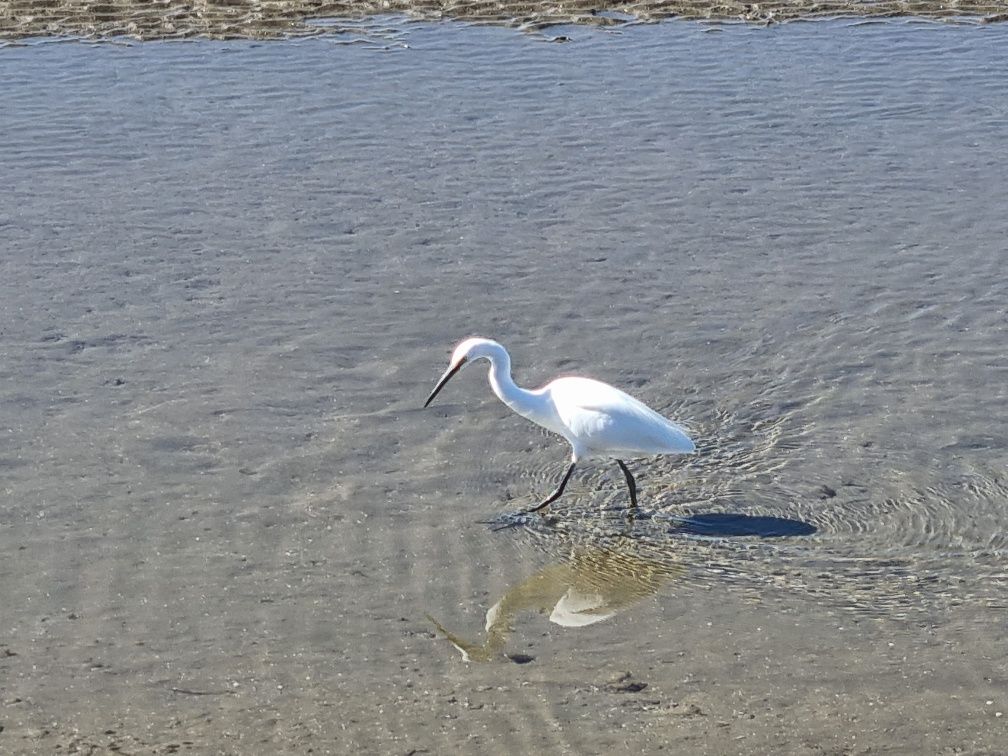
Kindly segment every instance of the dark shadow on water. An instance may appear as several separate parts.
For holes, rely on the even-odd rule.
[[[808,536],[815,533],[817,529],[814,525],[800,520],[769,516],[752,516],[734,513],[709,513],[674,519],[674,527],[676,532],[712,537],[755,537],[766,538]]]
[[[750,537],[763,538],[782,538],[808,536],[817,532],[817,528],[810,523],[801,520],[772,516],[755,516],[729,512],[700,514],[688,516],[677,516],[631,510],[607,511],[603,519],[610,525],[623,529],[623,534],[633,537],[633,525],[653,526],[668,524],[668,535],[686,535],[716,538]],[[518,528],[541,530],[559,529],[565,531],[580,520],[566,516],[563,512],[549,513],[542,515],[524,512],[502,513],[490,521],[482,521],[494,531],[507,530]],[[653,529],[649,535],[654,538]]]

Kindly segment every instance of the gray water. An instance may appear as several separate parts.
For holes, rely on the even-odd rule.
[[[327,695],[359,697],[365,707],[401,691],[400,670],[442,675],[459,663],[444,634],[478,658],[537,659],[549,680],[627,665],[718,620],[744,639],[743,613],[816,618],[835,630],[849,619],[879,623],[859,637],[830,637],[831,663],[873,675],[872,659],[852,650],[945,629],[986,670],[1003,647],[1008,586],[1006,401],[1008,92],[1002,64],[1008,29],[910,22],[794,24],[771,29],[668,24],[610,32],[573,28],[563,46],[499,29],[391,21],[362,24],[361,45],[326,38],[277,43],[38,44],[0,49],[4,105],[0,110],[0,451],[3,560],[0,577],[8,676],[20,707],[7,736],[45,749],[74,728],[100,733],[112,714],[126,731],[156,711],[179,713],[199,743],[249,729],[296,750],[307,742],[261,724],[266,709],[315,722],[331,746],[399,743],[406,713],[339,734],[325,730]],[[629,522],[620,470],[586,466],[546,520],[510,518],[549,492],[564,469],[567,448],[498,405],[476,368],[453,380],[429,410],[419,409],[457,341],[477,333],[510,347],[519,384],[538,385],[560,373],[586,374],[621,386],[690,429],[698,455],[634,461],[643,507]],[[595,602],[591,631],[561,633],[546,618],[563,595]],[[547,690],[543,711],[514,708],[541,740],[520,744],[549,747],[549,721],[575,721]],[[205,728],[175,691],[204,684],[228,701]],[[100,640],[118,648],[115,685],[86,663]],[[979,690],[1005,679],[1004,660],[983,682],[949,677],[944,688]],[[482,617],[498,604],[505,632]],[[617,614],[642,632],[626,640]],[[784,679],[816,671],[782,668]]]

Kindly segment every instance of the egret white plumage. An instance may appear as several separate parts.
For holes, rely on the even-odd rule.
[[[682,428],[624,392],[608,384],[588,378],[575,376],[558,378],[536,390],[527,390],[516,385],[512,378],[510,356],[501,344],[485,338],[469,338],[460,343],[454,351],[448,368],[438,381],[425,403],[426,408],[444,386],[464,366],[481,358],[489,361],[489,383],[497,397],[518,414],[547,429],[564,437],[572,448],[571,462],[557,488],[529,512],[541,511],[561,496],[577,464],[586,459],[614,459],[624,474],[630,493],[631,507],[637,507],[636,481],[622,458],[626,456],[693,453],[695,444]]]

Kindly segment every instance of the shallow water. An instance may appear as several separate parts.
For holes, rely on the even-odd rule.
[[[817,23],[765,29],[670,24],[611,32],[572,28],[570,45],[552,45],[497,28],[401,24],[390,45],[386,19],[361,47],[323,39],[278,43],[153,43],[130,47],[42,44],[0,50],[6,79],[0,192],[4,510],[2,587],[8,743],[23,750],[89,743],[158,746],[185,740],[222,749],[375,746],[562,748],[701,742],[714,750],[791,745],[850,747],[850,720],[833,718],[821,697],[887,731],[881,739],[923,748],[1004,743],[1005,628],[1008,485],[1004,154],[1008,154],[1008,99],[1000,64],[1008,30],[913,23]],[[642,511],[629,522],[618,468],[580,470],[548,520],[513,517],[550,490],[563,470],[567,449],[495,402],[480,370],[465,370],[426,411],[419,408],[456,342],[470,333],[496,337],[511,349],[519,384],[539,384],[562,372],[585,373],[621,386],[691,429],[698,455],[635,461]],[[592,696],[639,694],[635,708],[598,703]],[[472,658],[518,665],[463,664],[444,634]],[[628,668],[648,679],[647,695],[620,676]],[[920,725],[938,717],[946,727],[935,741]],[[711,713],[666,721],[691,705]]]

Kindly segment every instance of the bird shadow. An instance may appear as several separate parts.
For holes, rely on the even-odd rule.
[[[748,537],[753,538],[782,538],[808,536],[817,532],[816,526],[802,520],[773,516],[755,516],[732,512],[709,513],[685,516],[668,515],[661,512],[652,513],[639,510],[625,509],[620,517],[630,526],[637,524],[668,525],[668,534],[718,538]],[[570,522],[560,513],[546,513],[513,512],[503,513],[492,519],[480,521],[494,532],[518,528],[527,529],[539,529],[566,528]]]
[[[728,512],[724,513],[711,513],[671,518],[677,532],[692,535],[712,537],[748,537],[773,538],[807,536],[817,532],[817,528],[810,523],[801,520],[772,516],[754,516],[737,513]]]

